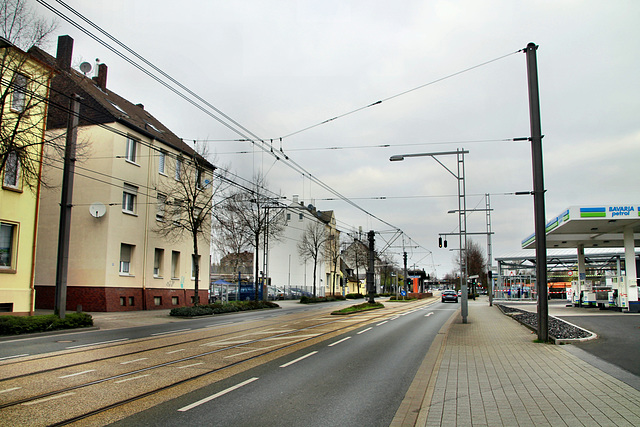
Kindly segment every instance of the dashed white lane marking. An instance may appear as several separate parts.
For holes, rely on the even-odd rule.
[[[3,393],[5,393],[17,390],[23,388],[21,387],[15,387],[7,389],[3,390],[0,390],[0,394]]]
[[[198,362],[193,364],[182,366],[177,367],[177,369],[182,369],[187,368],[204,364],[204,362]]]
[[[76,393],[74,392],[70,392],[68,393],[62,394],[48,397],[28,402],[22,403],[23,406],[28,406],[41,403],[48,401],[62,398],[73,395]]]
[[[77,376],[92,372],[97,371],[94,369],[90,369],[92,370],[88,370],[76,373],[66,375],[58,377],[60,379],[62,379]]]
[[[157,336],[175,333],[188,331],[192,329],[191,328],[188,328],[184,329],[174,330],[156,333],[151,334],[151,336]]]
[[[149,359],[145,357],[146,358],[141,358],[133,360],[122,362],[119,364],[124,365],[141,361]]]
[[[120,339],[105,341],[93,343],[79,345],[66,347],[66,349],[70,349],[79,348],[85,347],[98,345],[125,341],[129,340],[129,338],[124,338]]]
[[[166,354],[172,354],[184,351],[187,349],[177,349],[179,350],[175,350],[167,352]]]
[[[430,312],[424,315],[426,316],[423,317],[428,317],[434,314],[432,313],[434,312]]]
[[[363,330],[358,332],[357,334],[362,334],[372,329],[372,327],[368,327],[370,328],[367,328]]]
[[[244,386],[254,381],[258,380],[258,378],[254,377],[236,385],[208,397],[181,408],[177,411],[185,412],[196,407],[215,399],[221,396]]]
[[[116,384],[123,383],[129,381],[138,379],[150,376],[150,374],[144,374],[146,375],[141,375],[124,379],[123,380],[115,381]]]
[[[377,324],[376,326],[379,326],[384,324],[388,322],[388,320],[386,320],[382,322]]]
[[[327,346],[329,346],[331,347],[339,344],[350,339],[352,337],[346,337],[338,341],[332,343]]]
[[[314,351],[312,352],[307,354],[289,362],[284,364],[279,367],[284,368],[296,363],[313,355],[317,353],[318,353],[318,351]]]

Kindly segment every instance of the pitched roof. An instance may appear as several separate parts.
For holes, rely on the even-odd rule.
[[[68,112],[69,96],[75,93],[81,97],[80,126],[97,125],[116,122],[121,124],[136,132],[158,141],[177,150],[190,157],[196,156],[205,162],[206,166],[213,168],[211,164],[146,110],[142,104],[134,104],[106,87],[106,65],[102,64],[104,75],[104,88],[100,87],[98,82],[71,68],[64,70],[57,66],[56,58],[37,47],[32,47],[28,52],[35,57],[55,68],[57,73],[53,80],[50,98],[50,105],[47,128],[52,129],[66,128]]]

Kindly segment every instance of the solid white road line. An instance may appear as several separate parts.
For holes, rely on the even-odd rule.
[[[57,378],[62,379],[76,376],[96,371],[95,369],[90,369],[92,370],[88,370],[72,374],[61,376]]]
[[[345,341],[350,339],[352,337],[347,337],[345,338],[344,338],[338,341],[332,343],[327,346],[329,346],[331,347],[341,343]]]
[[[370,328],[367,328],[363,330],[358,332],[357,334],[362,334],[372,329],[372,327],[368,327]]]
[[[7,389],[3,390],[0,390],[0,394],[3,393],[14,391],[23,388],[21,387],[14,387],[12,388]]]
[[[30,355],[28,354],[18,354],[20,355],[15,355],[11,356],[1,357],[0,360],[3,360],[15,358],[26,356]]]
[[[85,347],[98,345],[125,341],[129,340],[129,338],[124,338],[120,339],[105,341],[87,344],[72,346],[66,347],[66,349],[70,349],[79,348]]]
[[[310,353],[309,353],[294,360],[284,364],[279,367],[284,368],[289,366],[300,361],[309,357],[317,353],[318,353],[318,351],[314,351]]]
[[[205,363],[203,362],[198,362],[193,364],[182,366],[177,367],[177,369],[182,369],[186,368],[201,365]]]
[[[254,377],[236,385],[201,400],[181,408],[177,411],[185,412],[196,407],[215,399],[221,396],[244,386],[254,381],[258,380],[258,378]]]

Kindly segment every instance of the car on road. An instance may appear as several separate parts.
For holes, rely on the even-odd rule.
[[[448,301],[452,301],[456,303],[458,302],[458,296],[455,290],[446,290],[442,292],[441,296],[441,300],[443,303]]]

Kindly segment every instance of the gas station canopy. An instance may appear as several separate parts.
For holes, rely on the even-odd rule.
[[[576,248],[580,246],[586,247],[625,247],[625,236],[633,238],[633,247],[640,247],[640,203],[636,204],[591,206],[571,206],[546,224],[546,238],[547,248]],[[522,249],[535,249],[535,233],[522,241]]]

